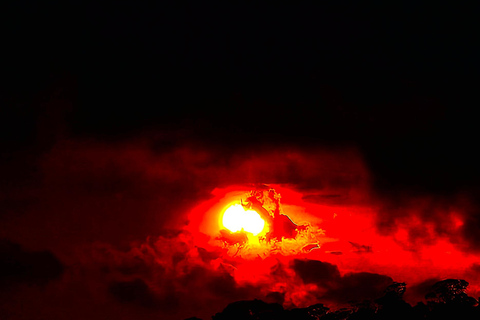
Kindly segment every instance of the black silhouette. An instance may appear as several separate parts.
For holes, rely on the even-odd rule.
[[[469,284],[466,280],[448,279],[437,282],[433,285],[430,292],[425,295],[426,303],[420,302],[413,307],[402,299],[407,288],[407,284],[395,282],[387,287],[382,297],[373,301],[367,300],[357,303],[352,303],[351,307],[337,310],[332,310],[320,303],[304,308],[296,308],[287,311],[279,303],[267,303],[260,300],[238,301],[230,304],[221,312],[214,315],[211,320],[316,320],[359,320],[368,319],[372,320],[409,319],[424,319],[428,320],[441,319],[477,319],[480,315],[480,309],[477,299],[467,295],[466,290]]]

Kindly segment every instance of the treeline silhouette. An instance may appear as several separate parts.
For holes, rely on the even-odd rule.
[[[394,283],[386,288],[384,295],[380,298],[375,300],[366,300],[362,302],[353,304],[350,308],[345,308],[337,310],[332,310],[320,303],[304,308],[297,308],[286,311],[279,303],[267,303],[260,300],[238,301],[230,304],[221,312],[214,315],[211,320],[298,320],[331,320],[392,319],[480,319],[480,309],[478,300],[465,294],[469,284],[465,280],[447,279],[438,282],[432,286],[431,290],[425,297],[426,303],[420,302],[413,306],[404,301],[403,296],[406,289],[406,283]],[[199,318],[190,318],[189,320],[194,320]]]

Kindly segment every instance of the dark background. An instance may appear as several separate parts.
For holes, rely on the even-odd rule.
[[[288,172],[277,181],[319,188],[338,172],[326,172],[333,165],[321,157],[326,150],[358,150],[370,171],[375,204],[382,204],[375,221],[381,234],[393,235],[395,223],[414,215],[425,225],[414,225],[409,235],[412,250],[443,235],[465,252],[477,253],[480,248],[480,198],[477,112],[479,76],[478,7],[417,2],[353,4],[255,4],[167,3],[143,4],[138,1],[58,1],[11,1],[1,3],[0,140],[0,239],[0,296],[4,307],[15,312],[29,309],[39,317],[53,315],[65,305],[64,313],[82,318],[103,315],[106,292],[122,303],[129,299],[148,306],[160,298],[160,308],[171,307],[169,278],[160,276],[155,288],[165,293],[166,298],[154,296],[141,271],[132,273],[141,279],[124,282],[124,270],[105,254],[103,246],[122,247],[111,255],[122,257],[132,242],[167,234],[159,229],[166,221],[207,198],[217,182],[245,182],[245,177],[227,177],[233,172],[240,176],[243,155],[258,155],[259,168],[274,168],[259,177]],[[281,162],[276,169],[272,157],[262,158],[271,149],[284,156],[293,147],[298,147],[301,162]],[[341,173],[355,181],[357,159],[338,159]],[[131,147],[137,137],[157,149],[155,157]],[[451,208],[457,209],[464,224],[453,231],[451,227]],[[208,277],[199,272],[197,280],[212,279],[236,288],[232,277],[230,283],[213,272]],[[78,252],[83,245],[101,249],[100,259]],[[19,287],[25,283],[42,286],[50,282],[45,291]],[[309,164],[317,172],[310,177],[302,175]],[[157,266],[145,265],[146,271],[164,272]],[[432,235],[426,231],[433,221],[436,228]],[[110,312],[125,312],[114,304]],[[422,207],[414,200],[429,199]],[[351,163],[354,169],[345,171],[345,163]],[[25,307],[14,301],[28,301]],[[140,317],[135,309],[131,318]],[[207,150],[205,158],[198,150]],[[225,302],[217,302],[219,311]]]
[[[121,139],[145,130],[189,129],[185,138],[227,148],[254,148],[259,145],[303,144],[314,147],[321,145],[357,145],[362,150],[381,190],[403,185],[421,190],[451,191],[461,186],[476,186],[479,176],[477,146],[478,71],[477,8],[465,6],[420,3],[335,5],[298,3],[289,5],[243,4],[141,4],[136,2],[86,3],[16,2],[7,5],[3,13],[3,45],[1,103],[1,138],[3,153],[31,147],[40,152],[54,140],[48,137],[39,142],[39,121],[60,114],[69,135],[99,139]],[[46,106],[53,96],[61,98],[61,105],[50,112]]]

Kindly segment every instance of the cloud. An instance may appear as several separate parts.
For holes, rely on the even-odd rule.
[[[193,237],[187,231],[173,233],[167,236],[151,237],[146,241],[133,244],[129,250],[123,250],[112,245],[97,243],[90,248],[86,248],[81,258],[81,264],[77,266],[78,272],[88,271],[85,279],[88,283],[95,284],[97,291],[105,290],[103,294],[112,298],[114,302],[127,306],[140,313],[157,314],[169,319],[184,318],[191,316],[210,316],[220,308],[234,301],[266,297],[261,292],[263,288],[262,284],[249,283],[240,283],[234,276],[236,268],[225,257],[221,258],[215,248],[206,248],[195,246]]]
[[[476,252],[480,252],[480,204],[477,199],[476,201],[471,201],[469,206],[466,208],[465,213],[464,221],[460,229],[462,235],[467,244],[467,248],[471,250]]]
[[[99,241],[120,245],[161,233],[163,229],[180,228],[186,222],[188,211],[200,202],[210,199],[212,190],[233,185],[251,185],[256,183],[287,184],[307,194],[322,192],[328,194],[340,194],[342,203],[354,202],[365,198],[364,189],[368,187],[368,174],[357,151],[353,149],[319,149],[309,150],[293,145],[286,145],[281,147],[235,148],[183,142],[175,143],[178,139],[169,136],[156,139],[142,137],[126,141],[106,142],[83,139],[60,140],[43,154],[32,157],[30,165],[36,169],[34,176],[26,175],[23,165],[12,166],[10,175],[21,180],[22,189],[9,190],[8,199],[19,199],[8,205],[13,209],[4,215],[4,220],[10,220],[9,228],[5,228],[5,237],[20,241],[40,241],[41,247],[58,248],[60,238],[64,243],[77,244],[86,241]],[[18,218],[18,210],[22,210],[22,218]]]
[[[390,269],[375,264],[386,255],[377,252],[394,242],[410,253],[435,243],[439,236],[448,238],[462,248],[475,248],[477,238],[476,216],[469,213],[476,207],[468,201],[449,197],[417,196],[407,193],[382,197],[377,194],[372,195],[369,188],[370,175],[357,151],[353,149],[324,150],[290,146],[280,148],[266,147],[261,149],[231,148],[186,144],[154,145],[147,138],[138,140],[107,143],[85,140],[60,141],[38,160],[39,176],[20,199],[35,204],[23,209],[22,219],[10,213],[3,217],[10,219],[10,227],[4,231],[10,239],[22,239],[23,243],[35,243],[50,250],[33,258],[16,259],[28,266],[37,258],[37,265],[54,266],[55,256],[68,259],[69,271],[84,275],[85,295],[101,299],[111,299],[113,303],[164,315],[167,308],[177,316],[210,315],[229,303],[237,300],[258,298],[292,307],[324,301],[339,303],[378,297],[392,281]],[[303,214],[300,221],[312,217],[326,233],[326,237],[338,237],[340,241],[332,242],[333,253],[326,257],[313,250],[308,260],[295,256],[273,260],[244,261],[208,244],[210,235],[200,234],[196,224],[210,208],[204,205],[196,212],[198,221],[192,219],[192,209],[223,196],[211,191],[226,190],[231,186],[251,186],[255,183],[281,184],[285,191],[281,196],[287,213],[294,209]],[[29,271],[12,276],[15,283],[36,282],[56,278],[45,271],[42,276],[25,276]],[[392,254],[387,263],[402,261],[397,268],[414,260],[408,256],[396,256]],[[377,231],[386,238],[385,242],[378,243]],[[400,238],[397,232],[406,229],[405,237]],[[343,245],[342,250],[336,250],[335,245]],[[409,276],[414,272],[410,269],[405,273]],[[89,287],[95,288],[98,293],[91,292]],[[51,270],[56,267],[39,267]],[[64,280],[67,288],[70,280]]]
[[[371,253],[372,251],[372,247],[367,245],[363,245],[358,243],[349,241],[349,242],[353,247],[356,250],[353,252],[360,253]]]
[[[131,281],[115,282],[111,283],[108,288],[110,294],[112,294],[119,303],[127,303],[136,304],[143,307],[156,309],[163,308],[176,308],[178,305],[178,301],[173,293],[166,295],[163,299],[156,295],[142,279],[137,278]]]
[[[366,272],[358,272],[348,273],[342,276],[337,266],[329,263],[315,260],[293,260],[292,268],[305,284],[315,284],[319,288],[314,290],[319,299],[323,299],[338,303],[344,303],[352,301],[360,301],[378,298],[382,295],[387,287],[393,283],[393,279],[385,275]]]
[[[444,240],[454,245],[456,249],[467,253],[480,251],[480,230],[479,226],[480,216],[480,204],[474,199],[479,196],[474,192],[460,192],[440,195],[432,193],[415,194],[406,190],[398,190],[397,194],[384,195],[376,198],[379,210],[375,213],[375,226],[380,234],[389,237],[393,237],[403,249],[414,252],[422,250],[424,247],[433,246]],[[402,233],[402,237],[398,239],[398,233]]]
[[[313,260],[300,260],[294,259],[292,267],[302,280],[305,284],[313,283],[320,284],[325,286],[332,282],[334,283],[338,282],[341,278],[341,276],[337,266],[329,263]]]
[[[393,283],[392,278],[388,276],[374,273],[364,272],[359,272],[355,273],[348,273],[342,277],[338,287],[331,291],[331,296],[333,300],[344,301],[361,301],[369,299],[373,299],[381,297],[387,287]]]

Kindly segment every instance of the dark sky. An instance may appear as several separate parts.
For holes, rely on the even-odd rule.
[[[16,2],[5,9],[3,77],[6,84],[2,89],[2,141],[12,147],[36,144],[36,124],[49,113],[44,106],[56,91],[70,106],[61,112],[72,135],[118,139],[148,128],[191,128],[195,138],[209,143],[247,145],[252,143],[281,144],[286,142],[321,144],[347,143],[361,146],[372,167],[405,183],[425,184],[429,187],[448,188],[452,181],[468,184],[477,181],[476,133],[474,112],[479,69],[474,8],[435,4],[367,5],[359,4],[351,6],[310,4],[280,5],[136,4],[128,2],[106,4],[86,3],[43,4]]]
[[[296,148],[306,157],[317,150],[357,149],[370,173],[372,191],[388,209],[407,199],[424,196],[447,200],[459,194],[465,195],[470,209],[462,235],[472,239],[471,246],[477,250],[478,244],[480,175],[478,145],[478,119],[479,55],[477,7],[454,4],[390,3],[342,5],[316,4],[168,4],[163,1],[143,5],[136,1],[38,2],[12,1],[2,7],[2,48],[0,102],[0,226],[3,250],[28,271],[12,271],[7,262],[0,260],[13,275],[0,281],[4,293],[26,283],[42,286],[68,271],[73,263],[93,260],[78,252],[81,245],[99,242],[121,246],[155,235],[156,226],[201,200],[217,185],[226,186],[230,181],[222,175],[235,167],[242,155]],[[138,300],[162,308],[172,302],[165,298],[157,303],[143,280],[110,284],[109,290],[118,301]],[[287,174],[277,182],[318,187],[312,179]],[[146,167],[160,166],[176,173],[166,177],[137,163],[138,156]],[[141,141],[159,158],[155,161],[134,148]],[[188,157],[188,150],[206,150],[208,160],[197,155]],[[396,211],[387,214],[381,225],[404,215]],[[34,297],[36,293],[18,288],[20,297]],[[127,295],[130,285],[140,292],[134,299]],[[425,211],[420,217],[430,220],[437,215]],[[234,176],[230,182],[245,183],[244,177]],[[42,314],[62,318],[49,309]],[[166,214],[154,216],[159,205]],[[36,224],[45,229],[31,233]],[[55,287],[48,294],[55,300]],[[29,268],[41,270],[32,275]],[[82,305],[81,298],[71,304]],[[129,222],[134,211],[135,223]]]

